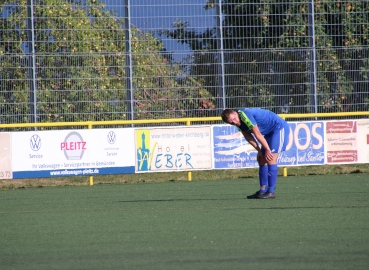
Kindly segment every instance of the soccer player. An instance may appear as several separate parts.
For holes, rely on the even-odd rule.
[[[278,171],[277,160],[279,153],[285,151],[288,143],[289,134],[290,130],[287,122],[276,114],[268,110],[256,108],[244,108],[236,110],[225,109],[221,115],[223,121],[234,126],[236,126],[250,144],[258,151],[257,158],[259,166],[259,174],[260,190],[255,193],[255,194],[247,196],[248,199],[270,199],[275,198],[275,193]]]

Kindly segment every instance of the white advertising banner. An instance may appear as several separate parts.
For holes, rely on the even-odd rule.
[[[11,133],[0,133],[0,179],[12,179],[12,173],[11,154],[12,150],[11,149]]]
[[[89,130],[70,130],[46,131],[12,132],[12,150],[13,178],[34,178],[106,174],[121,174],[134,173],[134,129],[93,129]]]
[[[369,163],[369,119],[365,119],[361,120],[357,120],[357,137],[358,135],[357,141],[358,146],[359,144],[358,151],[358,162],[361,163]]]
[[[159,128],[141,129],[136,129],[135,142],[136,140],[136,172],[140,173],[145,172],[174,171],[200,170],[212,169],[211,126],[193,126],[191,127]]]

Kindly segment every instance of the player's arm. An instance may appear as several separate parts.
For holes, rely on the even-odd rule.
[[[261,133],[257,125],[255,125],[251,130],[251,131],[255,136],[255,137],[259,142],[265,150],[265,158],[268,162],[269,161],[273,159],[273,155],[267,142],[264,137]]]
[[[249,132],[245,131],[242,132],[242,133],[246,140],[259,152],[261,151],[260,146],[259,148],[259,144],[255,139]]]

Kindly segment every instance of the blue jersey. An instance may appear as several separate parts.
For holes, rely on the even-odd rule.
[[[288,123],[272,111],[257,108],[253,108],[247,109],[248,108],[244,108],[236,110],[239,114],[241,121],[241,126],[237,127],[241,131],[250,131],[256,125],[257,125],[262,135],[267,135],[273,133],[282,129],[283,128],[288,127]]]

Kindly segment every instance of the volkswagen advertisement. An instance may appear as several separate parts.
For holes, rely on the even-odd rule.
[[[22,178],[35,178],[90,175],[107,174],[125,174],[134,173],[135,169],[135,151],[133,142],[134,140],[134,129],[93,129],[91,130],[70,130],[26,132],[12,133],[12,149],[13,179]]]

